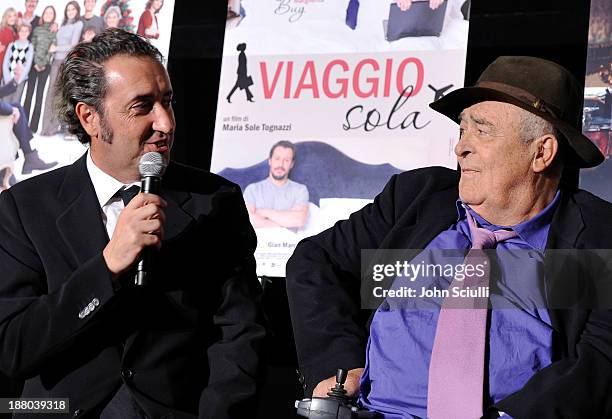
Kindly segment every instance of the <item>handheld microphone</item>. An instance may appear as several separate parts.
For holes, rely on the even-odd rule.
[[[141,177],[141,192],[155,194],[159,194],[161,190],[161,180],[166,168],[162,154],[155,152],[148,152],[141,157],[139,163],[139,170]],[[148,285],[152,266],[152,259],[155,249],[149,248],[144,248],[141,257],[138,263],[135,278],[135,286],[141,286]]]

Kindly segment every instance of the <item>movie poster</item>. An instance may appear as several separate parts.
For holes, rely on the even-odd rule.
[[[591,5],[584,99],[583,124],[583,133],[591,139],[599,148],[607,159],[599,166],[592,169],[581,169],[580,186],[602,198],[612,202],[612,162],[610,158],[612,154],[612,137],[611,133],[612,115],[612,3],[608,0],[592,0]]]
[[[0,115],[0,191],[26,178],[72,163],[87,150],[75,137],[66,134],[54,114],[49,89],[55,80],[57,70],[68,50],[78,42],[87,42],[97,33],[108,27],[118,27],[146,36],[167,58],[169,49],[174,5],[174,0],[81,0],[77,1],[59,0],[2,0],[0,10],[0,62],[2,66],[2,85],[14,79],[14,68],[19,62],[26,79],[18,87],[16,92],[0,97],[0,101],[24,107],[24,120],[16,121],[14,115]],[[11,48],[15,44],[20,48]]]
[[[256,254],[258,275],[285,277],[285,263],[301,239],[320,232],[372,201],[394,173],[434,165],[456,167],[453,149],[458,139],[457,125],[427,107],[430,102],[463,85],[469,21],[469,1],[461,0],[241,0],[228,0],[228,8],[211,170],[241,185],[250,218],[259,239]]]

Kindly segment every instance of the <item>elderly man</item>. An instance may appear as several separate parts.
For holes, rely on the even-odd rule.
[[[159,51],[139,36],[118,29],[105,31],[91,42],[77,45],[60,68],[58,83],[60,113],[71,132],[90,148],[72,165],[29,179],[0,194],[0,264],[3,274],[0,283],[0,333],[3,337],[0,370],[11,378],[25,380],[22,397],[68,398],[71,417],[132,418],[247,418],[256,390],[259,344],[265,333],[259,322],[259,289],[253,256],[256,240],[238,187],[221,177],[169,161],[159,195],[138,192],[140,157],[147,152],[159,152],[167,163],[175,132],[172,88]],[[156,250],[148,286],[134,285],[134,267],[144,249]]]
[[[461,171],[440,168],[421,168],[395,176],[373,203],[332,228],[299,244],[287,267],[287,286],[300,366],[305,378],[307,393],[323,397],[334,380],[330,377],[339,366],[350,370],[346,388],[369,410],[380,412],[384,418],[446,418],[469,419],[502,415],[518,418],[606,417],[612,416],[612,362],[612,314],[589,304],[577,305],[563,288],[578,284],[578,291],[594,280],[610,287],[610,274],[595,278],[586,274],[561,276],[566,267],[549,258],[550,249],[609,249],[612,245],[612,205],[588,193],[566,185],[561,180],[565,168],[591,167],[603,162],[602,154],[581,132],[581,87],[567,70],[550,61],[529,57],[500,57],[485,70],[475,86],[456,90],[430,106],[460,123],[460,139],[455,149]],[[523,254],[518,264],[500,256],[496,288],[490,300],[509,304],[515,309],[487,309],[487,305],[451,306],[445,295],[434,305],[395,307],[389,297],[370,315],[369,330],[365,327],[368,312],[360,310],[360,283],[363,249],[458,249],[469,255],[487,248],[510,255]],[[453,280],[434,276],[425,279],[424,287]],[[530,298],[521,299],[522,291],[529,290]]]

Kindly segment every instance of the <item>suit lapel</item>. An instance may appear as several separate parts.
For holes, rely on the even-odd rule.
[[[570,192],[562,190],[559,204],[552,220],[549,231],[544,262],[546,283],[547,300],[550,307],[555,307],[557,298],[555,293],[559,292],[562,297],[568,294],[567,290],[572,284],[556,284],[552,281],[555,277],[569,279],[563,271],[567,269],[567,264],[572,262],[571,258],[567,258],[563,255],[555,254],[554,249],[575,249],[580,234],[585,227],[581,211],[572,198]],[[564,335],[568,334],[564,325],[568,323],[568,315],[573,315],[566,310],[548,309],[552,327]],[[566,288],[557,290],[557,286]],[[581,278],[570,278],[577,281]],[[560,302],[561,307],[567,305]],[[555,343],[553,347],[559,347]],[[548,252],[549,248],[553,252]]]
[[[175,238],[189,227],[194,221],[193,217],[186,212],[185,211],[182,206],[191,198],[190,194],[186,192],[173,190],[162,190],[161,196],[167,201],[167,206],[164,210],[166,217],[166,223],[164,227],[165,236],[163,240],[169,241]]]
[[[560,201],[553,217],[549,231],[546,249],[571,249],[575,247],[579,235],[584,228],[584,223],[581,211],[572,198],[570,192],[561,189],[560,196]]]
[[[183,205],[187,204],[191,198],[191,194],[183,191],[171,189],[173,185],[166,183],[160,195],[166,201],[167,206],[164,210],[166,217],[166,223],[164,227],[164,242],[168,242],[180,237],[182,233],[188,230],[195,221],[191,215],[183,209]],[[138,338],[142,336],[144,332],[138,330],[128,336],[125,342],[122,359],[124,363],[132,348],[137,347],[139,341],[143,340]],[[158,290],[149,289],[143,290],[143,294],[138,295],[138,298],[147,298],[151,301],[160,296],[157,294],[163,292]]]
[[[388,248],[405,249],[424,249],[431,240],[455,222],[457,218],[456,202],[458,198],[458,190],[455,188],[442,191],[432,195],[418,206],[416,212],[416,217],[409,217],[407,213],[398,220],[398,226],[392,235],[388,243],[384,247]]]
[[[64,181],[58,193],[58,201],[65,203],[65,207],[56,221],[60,233],[77,262],[81,264],[102,251],[108,242],[106,230],[102,221],[101,209],[92,183],[87,171],[85,154],[69,168]],[[188,192],[173,190],[164,190],[161,194],[168,204],[164,211],[166,212],[165,240],[172,240],[185,230],[194,221],[192,217],[182,209],[182,205],[190,200],[191,196]]]
[[[79,266],[102,251],[108,242],[107,234],[102,221],[101,210],[92,184],[86,168],[86,154],[69,167],[63,183],[58,192],[58,200],[66,205],[56,220],[56,224],[60,234]]]
[[[411,260],[421,252],[433,238],[453,224],[457,217],[457,213],[455,203],[457,199],[457,189],[453,188],[433,194],[414,209],[408,208],[397,221],[396,226],[387,236],[373,256],[367,260],[363,266],[362,291],[362,296],[367,295],[370,299],[371,291],[368,286],[374,264],[388,263],[399,260]],[[386,281],[380,284],[384,287],[390,288],[393,280],[390,276]],[[376,306],[380,301],[368,301],[369,306]]]
[[[372,258],[368,258],[362,266],[362,282],[361,289],[362,303],[367,307],[375,308],[386,301],[373,296],[371,286],[373,264],[382,264],[394,263],[401,260],[406,261],[411,261],[441,232],[447,230],[457,219],[456,201],[458,197],[458,191],[456,187],[432,194],[425,200],[417,204],[416,208],[409,206],[399,217],[396,222],[396,227],[391,231],[375,253]],[[387,277],[378,285],[385,289],[391,289],[395,277]],[[369,327],[374,314],[373,310],[367,323]]]

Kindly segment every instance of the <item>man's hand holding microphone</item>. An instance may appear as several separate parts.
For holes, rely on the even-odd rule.
[[[163,210],[167,205],[166,201],[159,196],[161,189],[161,178],[166,169],[166,165],[161,154],[156,152],[147,152],[140,159],[139,169],[141,176],[141,192],[134,196],[121,212],[118,217],[113,236],[103,251],[105,261],[115,280],[123,273],[130,269],[138,261],[136,276],[134,281],[136,285],[147,285],[151,267],[151,260],[152,252],[160,249],[164,235],[164,226],[166,218]]]

